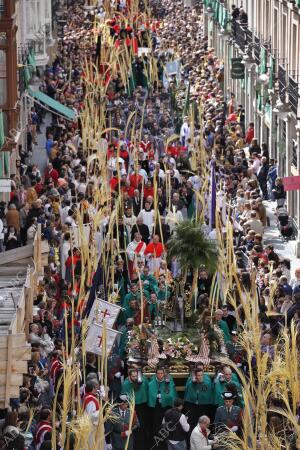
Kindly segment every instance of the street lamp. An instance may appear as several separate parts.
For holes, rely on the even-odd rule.
[[[279,97],[276,102],[275,106],[273,109],[273,113],[277,114],[279,117],[279,118],[283,120],[286,119],[291,111],[290,105],[287,103],[282,101],[280,97]]]
[[[242,58],[242,63],[245,64],[246,68],[249,68],[253,66],[256,62],[251,53],[250,54],[250,50],[252,50],[253,44],[250,44],[250,45],[246,47]]]

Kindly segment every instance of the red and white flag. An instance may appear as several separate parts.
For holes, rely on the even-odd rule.
[[[96,298],[92,306],[88,319],[88,325],[91,325],[93,323],[99,324],[103,324],[104,319],[108,328],[113,328],[118,315],[122,308],[119,306],[101,299]]]
[[[89,352],[94,353],[98,355],[102,355],[104,342],[103,335],[103,326],[96,323],[92,323],[89,328],[87,334],[85,341],[86,351]],[[117,336],[123,334],[119,332],[110,328],[106,327],[106,355],[109,355],[116,340]]]

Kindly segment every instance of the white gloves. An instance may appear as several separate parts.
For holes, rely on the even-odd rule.
[[[116,372],[114,376],[116,376],[114,377],[119,379],[121,376],[121,372],[119,371],[117,372]]]
[[[105,446],[106,450],[112,450],[112,444],[106,444],[106,448]]]
[[[130,436],[131,432],[130,430],[126,430],[125,433],[126,437]]]
[[[233,426],[233,427],[229,429],[233,432],[237,432],[238,430],[238,426]]]
[[[106,395],[105,386],[103,385],[101,385],[99,391],[100,398],[104,398]]]

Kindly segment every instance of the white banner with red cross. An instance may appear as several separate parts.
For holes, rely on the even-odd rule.
[[[87,335],[85,341],[86,351],[89,352],[94,353],[98,355],[102,355],[104,339],[103,334],[103,326],[96,323],[92,323],[88,330]],[[106,355],[109,355],[116,340],[117,336],[123,334],[119,332],[110,328],[106,327]]]
[[[101,299],[96,298],[92,306],[88,319],[88,325],[91,325],[93,323],[102,324],[104,319],[106,322],[106,326],[112,329],[118,316],[118,315],[122,308],[119,306]]]

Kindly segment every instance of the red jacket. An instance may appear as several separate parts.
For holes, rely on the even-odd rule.
[[[254,128],[250,128],[250,126],[247,130],[246,134],[246,138],[245,139],[247,144],[250,145],[252,141],[252,140],[254,137]]]
[[[130,183],[131,185],[134,189],[138,189],[140,187],[138,186],[142,184],[143,179],[142,175],[138,174],[133,174],[129,176]]]
[[[56,184],[58,180],[59,176],[58,171],[57,173],[56,169],[52,168],[50,171],[47,169],[46,168],[45,175],[45,180],[47,180],[51,178],[52,178],[53,182]]]

